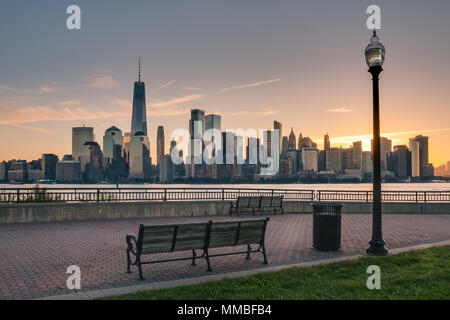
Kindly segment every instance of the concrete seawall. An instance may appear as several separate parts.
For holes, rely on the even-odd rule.
[[[0,205],[0,224],[7,223],[46,222],[59,221],[95,220],[102,219],[114,219],[160,217],[228,215],[230,201],[184,201],[154,202],[148,201],[143,202],[97,203],[31,203],[4,205]],[[388,214],[450,214],[450,203],[383,203],[383,213]],[[307,214],[313,212],[309,201],[284,201],[284,209],[286,213],[299,214]],[[343,213],[372,213],[372,203],[362,202],[344,202]]]

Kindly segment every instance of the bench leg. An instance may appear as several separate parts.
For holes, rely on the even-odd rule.
[[[144,280],[144,278],[142,274],[142,265],[140,259],[140,258],[139,256],[137,263],[136,262],[139,272],[139,280]]]
[[[131,265],[130,251],[128,247],[127,249],[127,268],[126,273],[131,273],[130,265]]]
[[[262,252],[264,257],[264,261],[263,264],[268,264],[268,261],[265,248],[265,246],[263,243],[262,248]]]
[[[205,252],[205,256],[207,263],[207,267],[208,265],[207,271],[210,271],[208,272],[212,271],[210,263],[210,259],[209,254],[207,248]]]
[[[246,259],[251,259],[250,255],[251,249],[251,248],[250,244],[247,244],[247,254]]]
[[[192,250],[193,256],[192,262],[191,266],[196,266],[196,261],[195,263],[196,257],[197,256],[195,250],[194,249]]]

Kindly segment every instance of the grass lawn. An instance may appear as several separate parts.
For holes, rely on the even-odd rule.
[[[249,299],[253,300],[278,299],[412,299],[450,299],[450,246],[412,251],[389,257],[365,257],[361,259],[311,267],[297,267],[275,272],[261,273],[241,278],[213,281],[201,284],[164,289],[152,290],[111,297],[106,299],[171,299],[184,300],[199,299],[203,300],[212,299]],[[365,272],[370,265],[378,265],[381,270],[381,290],[369,290],[365,284],[370,275]]]

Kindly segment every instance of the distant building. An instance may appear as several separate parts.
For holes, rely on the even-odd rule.
[[[388,139],[384,137],[380,137],[380,147],[381,167],[381,171],[386,171],[388,167],[388,155],[392,150],[392,140]],[[373,155],[373,140],[371,140],[371,149]]]
[[[415,178],[416,177],[420,177],[420,146],[418,141],[411,141],[410,139],[409,146],[411,153],[411,177]]]
[[[58,156],[54,154],[43,154],[41,160],[42,164],[41,168],[43,172],[43,178],[49,180],[56,180],[56,165],[59,160]]]
[[[82,126],[84,127],[73,127],[72,130],[72,154],[75,160],[79,160],[79,157],[83,146],[85,142],[92,141],[96,140],[95,139],[94,134],[94,128],[92,127],[88,127]]]
[[[57,163],[56,168],[56,181],[60,183],[80,183],[82,180],[81,170],[81,166],[79,161],[71,160],[62,160]]]
[[[87,147],[89,151],[89,162],[85,165],[84,180],[89,183],[98,183],[102,181],[104,177],[103,174],[103,165],[102,167],[103,159],[103,154],[98,143],[90,141],[92,142],[85,142],[84,147]]]
[[[118,127],[112,126],[106,130],[103,139],[103,154],[104,164],[111,164],[114,159],[117,159],[117,157],[122,157],[123,153],[123,146],[124,140],[122,132]]]
[[[170,156],[171,155],[165,155],[160,157],[159,172],[160,182],[163,183],[172,183],[175,177],[175,167]]]
[[[151,168],[150,147],[150,143],[148,137],[142,132],[138,132],[132,136],[130,141],[129,162],[129,177],[132,179],[136,179],[140,180],[149,179],[151,175]]]
[[[302,148],[302,157],[303,171],[310,171],[317,172],[318,170],[318,150],[315,148]]]
[[[326,171],[336,171],[341,170],[341,149],[339,148],[329,148],[326,152]]]
[[[10,165],[9,168],[8,173],[7,171],[8,180],[13,181],[24,181],[22,182],[28,181],[28,165],[25,160],[13,160]]]
[[[373,174],[373,168],[372,153],[369,151],[363,151],[362,154],[362,172],[363,176],[367,178]]]
[[[188,152],[189,163],[187,173],[188,177],[197,177],[196,172],[196,165],[203,164],[203,151],[204,147],[203,142],[203,137],[205,130],[205,114],[204,110],[196,109],[191,109],[191,116],[189,122],[190,146]]]
[[[293,174],[297,174],[299,171],[303,170],[302,167],[301,163],[302,161],[301,154],[300,150],[293,149],[287,151],[287,158],[292,160]]]
[[[7,179],[7,163],[6,161],[2,161],[0,164],[0,181],[6,181]]]
[[[341,170],[345,170],[352,169],[352,148],[341,148],[340,152],[341,158],[340,164]]]
[[[331,147],[330,140],[328,133],[324,136],[324,149],[325,151],[329,149]]]
[[[351,163],[351,169],[354,170],[361,170],[362,168],[362,141],[355,141],[357,142],[353,142],[352,150]]]
[[[286,157],[287,151],[289,148],[289,141],[287,136],[283,136],[282,139],[281,151],[281,155],[282,157]]]
[[[394,145],[393,160],[392,158],[393,171],[398,178],[407,178],[411,176],[411,153],[406,145],[399,145],[395,146]]]
[[[429,163],[429,137],[419,135],[415,137],[410,139],[410,148],[412,152],[411,143],[414,142],[418,142],[419,146],[419,167],[420,177],[432,177],[434,174],[434,170],[432,164]]]
[[[293,150],[297,149],[296,138],[295,134],[292,127],[291,130],[289,137],[288,144],[288,149]]]
[[[281,154],[282,148],[282,123],[277,121],[274,121],[274,130],[278,130],[278,134],[279,138],[278,144],[279,154]]]
[[[146,104],[145,83],[141,81],[141,77],[140,58],[139,59],[139,70],[138,81],[134,83],[133,99],[132,116],[131,131],[131,135],[136,135],[136,133],[141,132],[147,137],[147,123],[146,108]]]
[[[157,133],[157,152],[156,156],[157,160],[157,165],[160,165],[160,162],[162,158],[165,154],[165,144],[164,127],[162,126],[158,126]]]

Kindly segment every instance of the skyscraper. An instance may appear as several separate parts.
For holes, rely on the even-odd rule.
[[[219,115],[214,114],[210,114],[205,116],[205,131],[210,130],[217,130],[221,132],[221,116]],[[215,139],[214,135],[211,140],[211,142],[205,142],[205,147],[210,146],[208,145],[212,143],[214,144],[214,148],[212,154],[210,154],[211,157],[215,157],[218,153],[221,147],[220,143],[215,143],[214,139]]]
[[[138,132],[143,132],[147,137],[147,131],[146,108],[146,102],[145,87],[145,83],[141,81],[140,60],[139,56],[139,70],[138,81],[134,83],[133,101],[132,118],[131,131],[131,135],[135,135]]]
[[[296,138],[295,134],[293,130],[293,128],[291,128],[291,131],[289,136],[288,147],[291,150],[295,150],[296,148]]]
[[[410,144],[412,143],[411,142],[415,141],[419,143],[419,161],[420,173],[420,177],[429,177],[434,175],[432,174],[434,174],[432,165],[429,162],[429,149],[428,144],[429,146],[428,139],[430,139],[426,136],[419,135],[415,137],[410,139]],[[410,148],[412,152],[412,148],[410,147]]]
[[[103,154],[104,164],[112,163],[113,159],[117,158],[122,156],[123,148],[123,137],[122,132],[118,127],[112,126],[106,130],[103,139]]]
[[[188,156],[188,163],[190,162],[189,168],[187,172],[188,177],[196,177],[195,168],[195,164],[203,164],[203,135],[205,131],[205,114],[204,110],[196,109],[191,109],[191,117],[189,121],[190,143],[189,151]]]
[[[79,161],[79,157],[81,152],[81,150],[85,142],[92,141],[94,141],[94,128],[92,127],[88,127],[82,126],[84,127],[73,127],[72,130],[72,153],[74,160]]]
[[[315,148],[303,148],[301,153],[302,157],[303,171],[311,171],[315,172],[318,171],[318,150]]]
[[[279,139],[278,144],[279,142],[278,150],[279,148],[279,154],[281,154],[282,146],[282,126],[281,122],[275,121],[274,122],[274,130],[278,130],[279,135]]]
[[[131,137],[129,149],[129,178],[136,179],[140,180],[149,178],[151,174],[150,142],[147,136],[142,132],[138,132]]]
[[[393,159],[393,170],[396,176],[400,178],[406,178],[410,175],[409,171],[410,163],[410,153],[407,146],[405,145],[396,145],[398,146],[394,146]]]
[[[357,142],[353,142],[352,151],[351,169],[356,170],[361,170],[362,168],[362,141],[355,141]]]
[[[384,171],[388,169],[388,155],[392,150],[392,140],[388,139],[384,137],[380,137],[380,145],[381,165],[381,170]],[[373,154],[373,140],[371,140],[371,150]]]
[[[165,154],[165,150],[164,145],[165,143],[164,128],[163,126],[158,126],[157,133],[157,164],[160,165],[161,157],[163,157]]]
[[[221,116],[216,114],[210,114],[205,116],[205,130],[214,129],[221,131]]]
[[[52,180],[56,180],[56,165],[59,160],[57,155],[51,154],[43,154],[42,157],[41,163],[41,167],[43,171],[44,179]]]
[[[328,133],[324,136],[324,149],[325,151],[329,149],[331,145],[330,144],[330,139]]]
[[[420,153],[419,142],[414,140],[410,140],[409,145],[409,146],[411,153],[411,177],[419,177],[420,175]]]

